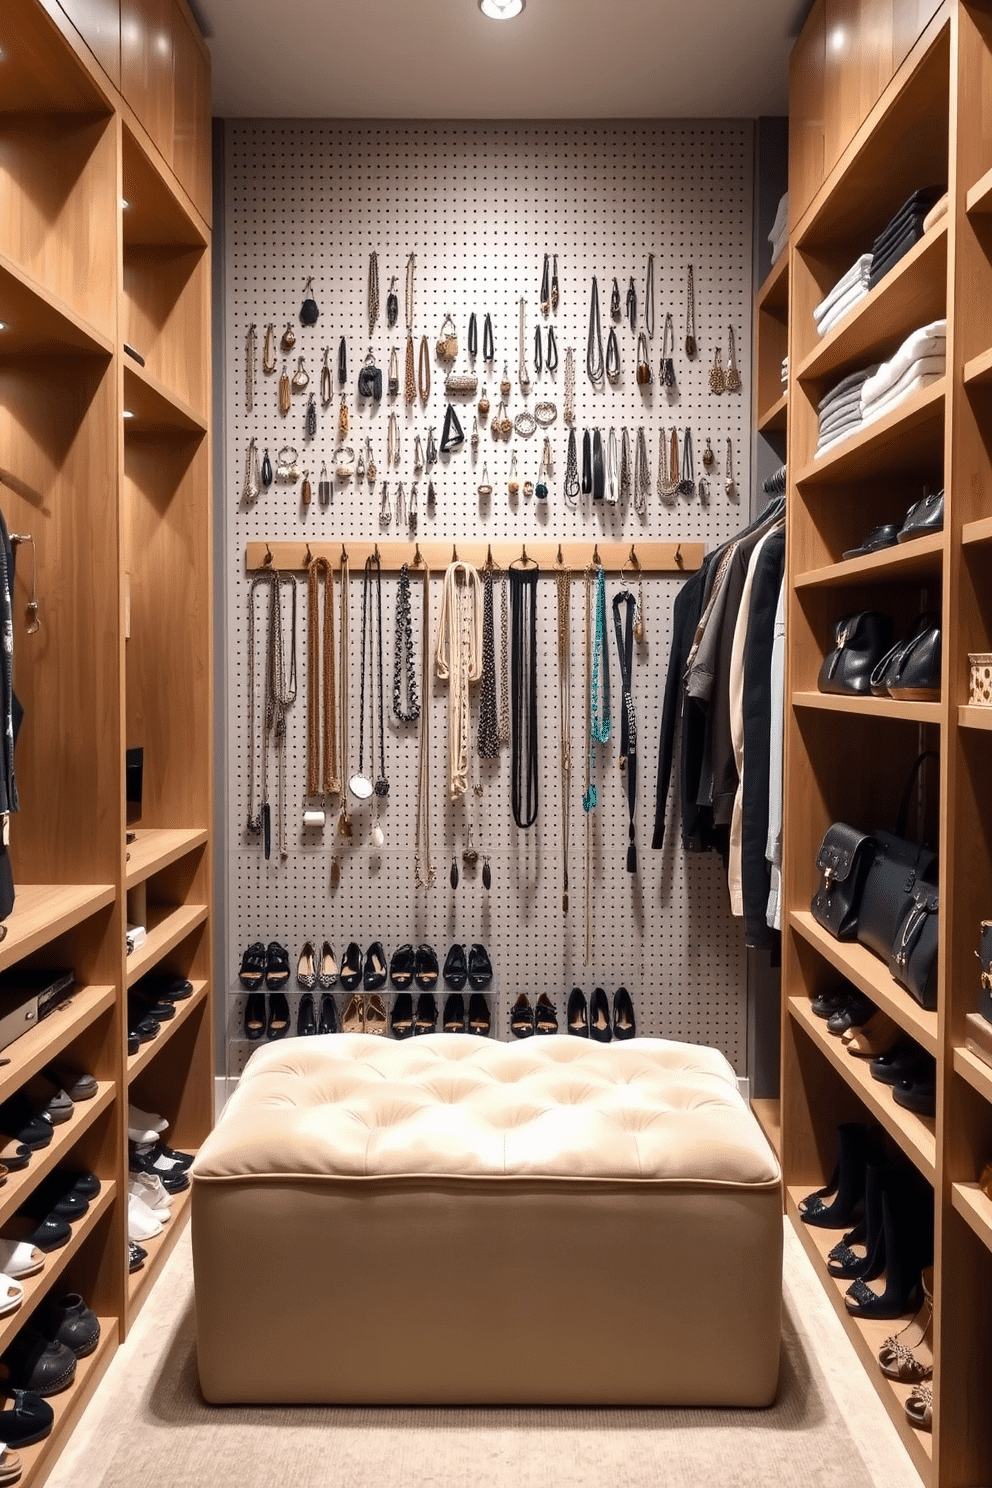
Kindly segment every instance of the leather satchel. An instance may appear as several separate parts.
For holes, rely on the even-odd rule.
[[[821,883],[811,902],[811,911],[817,922],[838,940],[849,941],[856,938],[860,905],[865,878],[873,856],[874,845],[871,837],[843,823],[835,823],[828,828],[815,861],[822,874]]]
[[[908,840],[905,835],[909,804],[918,773],[927,758],[937,758],[934,751],[925,751],[914,763],[899,807],[895,833],[879,829],[872,831],[875,849],[865,880],[858,919],[857,940],[887,963],[896,939],[896,933],[918,885],[936,886],[938,876],[937,855],[927,847]]]
[[[824,659],[818,677],[818,688],[821,693],[869,695],[872,674],[880,660],[892,645],[893,622],[890,616],[877,612],[860,612],[839,620],[835,626],[835,646]]]
[[[941,632],[939,615],[926,611],[918,619],[909,635],[894,646],[881,659],[871,674],[870,685],[872,694],[902,700],[939,700],[941,673]]]
[[[889,970],[895,981],[906,989],[921,1006],[929,1010],[937,1009],[937,967],[939,895],[935,886],[920,883],[913,891],[898,924],[889,959]]]

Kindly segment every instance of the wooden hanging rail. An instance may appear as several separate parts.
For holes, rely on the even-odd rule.
[[[270,565],[284,572],[306,568],[309,556],[328,559],[336,568],[340,563],[342,548],[346,547],[352,572],[378,551],[383,571],[398,571],[405,563],[413,566],[417,551],[433,572],[443,570],[452,562],[455,551],[459,560],[481,568],[491,553],[493,563],[504,569],[521,558],[525,542],[501,541],[497,542],[433,539],[422,541],[399,541],[351,540],[251,541],[246,546],[246,570],[252,573]],[[702,542],[640,541],[526,540],[527,556],[543,569],[551,572],[559,561],[572,570],[583,570],[593,562],[596,549],[605,570],[618,572],[624,564],[638,566],[643,573],[689,573],[700,568],[706,550]]]

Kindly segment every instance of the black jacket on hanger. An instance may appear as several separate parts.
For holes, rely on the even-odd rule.
[[[709,579],[715,568],[716,553],[706,555],[700,568],[685,581],[675,599],[673,606],[673,637],[665,689],[659,747],[656,789],[655,819],[651,847],[660,850],[664,842],[666,808],[671,776],[676,733],[684,702],[684,673],[689,650],[704,607]]]
[[[766,916],[770,885],[770,871],[766,856],[769,812],[769,782],[771,706],[771,664],[777,604],[783,578],[785,557],[785,530],[771,534],[756,558],[752,581],[744,666],[743,691],[743,748],[744,768],[742,798],[741,878],[746,944],[756,949],[776,944],[779,933],[768,926]]]

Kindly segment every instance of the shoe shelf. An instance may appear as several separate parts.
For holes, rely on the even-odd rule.
[[[114,1101],[117,1087],[111,1080],[99,1083],[97,1094],[88,1101],[77,1103],[69,1120],[53,1128],[53,1138],[48,1147],[33,1153],[26,1168],[10,1172],[5,1184],[0,1189],[0,1226],[18,1209],[43,1178],[60,1164],[79,1140]]]
[[[965,1080],[968,1084],[988,1101],[992,1104],[992,1068],[965,1046],[961,1045],[953,1048],[953,1067],[955,1072]]]
[[[127,889],[132,887],[206,843],[208,839],[208,829],[139,829],[134,841],[127,846],[128,860],[125,867],[125,882]]]
[[[986,705],[978,705],[967,704],[959,706],[957,710],[959,727],[987,731],[992,730],[992,708]]]
[[[992,1251],[992,1203],[977,1183],[952,1183],[951,1188],[951,1198],[952,1208],[964,1219],[988,1250]]]
[[[759,433],[765,434],[771,432],[785,432],[787,427],[788,411],[788,390],[787,388],[773,404],[758,416],[756,425]]]
[[[793,585],[797,589],[848,587],[857,583],[894,582],[919,576],[921,580],[938,580],[942,574],[943,534],[939,532],[869,554],[811,570],[797,576]]]
[[[781,1101],[776,1098],[751,1098],[751,1108],[763,1132],[776,1155],[781,1156]]]
[[[6,1348],[42,1299],[46,1295],[89,1236],[102,1216],[108,1211],[116,1197],[116,1182],[107,1179],[85,1214],[71,1224],[72,1235],[63,1247],[47,1254],[41,1271],[22,1280],[24,1294],[22,1304],[13,1312],[0,1320],[0,1353]]]
[[[207,432],[208,420],[131,358],[124,357],[124,404],[127,435],[132,436],[139,434],[171,435],[186,438],[202,436]]]
[[[159,1033],[155,1038],[140,1046],[138,1052],[127,1057],[126,1080],[128,1085],[142,1072],[149,1062],[167,1046],[172,1036],[207,998],[209,983],[205,980],[193,980],[194,992],[186,999],[176,1004],[175,1017],[161,1024]]]
[[[979,355],[966,362],[963,371],[963,378],[965,385],[971,386],[988,385],[992,382],[992,349],[988,349]]]
[[[140,1243],[148,1254],[142,1268],[128,1275],[128,1328],[133,1322],[134,1318],[189,1220],[192,1191],[192,1179],[189,1188],[173,1197],[170,1220],[164,1225],[161,1234]]]
[[[975,217],[987,216],[992,214],[992,167],[966,192],[966,210],[968,215]]]
[[[112,903],[116,897],[114,885],[56,885],[18,883],[14,908],[6,923],[7,933],[0,945],[0,972],[38,950]]]
[[[208,906],[204,904],[191,904],[172,906],[150,903],[147,909],[146,942],[127,959],[127,984],[129,988],[181,942],[193,930],[208,919]]]
[[[830,694],[815,692],[795,692],[792,697],[793,707],[806,708],[884,718],[938,724],[941,720],[941,704],[937,702],[906,701],[882,697]]]
[[[839,942],[820,926],[810,911],[791,911],[789,918],[791,926],[826,960],[846,979],[874,1002],[913,1039],[935,1057],[938,1053],[938,1013],[921,1008],[892,978],[886,965],[870,951],[856,942]]]
[[[942,438],[946,389],[946,377],[913,394],[891,411],[837,445],[824,457],[811,459],[796,475],[797,484],[805,487],[835,483],[857,477],[918,472],[921,459],[933,455]]]
[[[73,1383],[67,1390],[47,1398],[54,1411],[54,1422],[49,1436],[34,1445],[16,1448],[23,1466],[22,1476],[18,1481],[18,1488],[29,1488],[44,1481],[55,1458],[65,1445],[68,1433],[72,1430],[101,1380],[117,1348],[119,1323],[117,1317],[100,1315],[99,1319],[101,1332],[96,1349],[92,1354],[78,1361]]]
[[[3,344],[4,356],[55,354],[62,356],[69,354],[93,355],[108,359],[114,354],[113,342],[60,299],[44,290],[29,273],[0,251],[0,302],[5,326]]]
[[[869,1071],[870,1060],[849,1055],[840,1038],[827,1033],[823,1020],[816,1017],[806,996],[790,996],[787,1000],[788,1012],[826,1056],[829,1061],[907,1156],[932,1185],[936,1178],[936,1150],[935,1119],[922,1117],[895,1104],[890,1087],[873,1079]]]
[[[900,262],[813,347],[796,368],[796,380],[804,383],[822,380],[832,384],[853,371],[891,355],[911,331],[946,314],[947,218],[921,239]]]
[[[0,1069],[0,1102],[7,1099],[13,1092],[49,1063],[99,1017],[114,1007],[117,990],[112,986],[77,986],[66,1001],[4,1049],[3,1057],[10,1060],[9,1065]]]
[[[924,1482],[929,1485],[932,1474],[933,1439],[930,1433],[916,1431],[906,1419],[904,1405],[911,1391],[911,1385],[888,1379],[878,1365],[878,1350],[888,1337],[899,1331],[903,1324],[901,1319],[880,1320],[854,1317],[848,1312],[844,1299],[850,1281],[833,1277],[827,1269],[827,1258],[830,1250],[841,1238],[842,1231],[809,1226],[801,1220],[797,1204],[807,1196],[808,1188],[788,1187],[786,1194],[786,1211],[862,1363]]]

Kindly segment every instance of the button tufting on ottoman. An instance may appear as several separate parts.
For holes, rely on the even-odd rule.
[[[280,1041],[253,1054],[236,1092],[193,1167],[192,1219],[199,1367],[203,1394],[213,1402],[766,1405],[775,1397],[779,1358],[782,1228],[779,1168],[722,1054],[704,1047],[647,1038],[606,1046],[560,1037],[519,1045],[441,1034],[399,1042],[359,1034]]]

